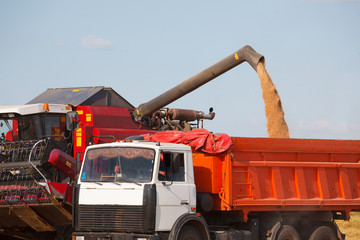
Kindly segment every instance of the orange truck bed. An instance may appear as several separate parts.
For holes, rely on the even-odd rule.
[[[234,210],[242,211],[246,220],[248,212],[260,211],[342,211],[348,215],[351,211],[360,210],[360,141],[354,140],[334,140],[300,139],[247,138],[246,138],[232,137],[233,145],[226,153],[215,155],[193,153],[195,180],[197,192],[211,193],[214,201],[213,210],[229,211]]]

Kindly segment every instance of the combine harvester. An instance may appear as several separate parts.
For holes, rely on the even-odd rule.
[[[151,132],[151,128],[139,128],[139,124],[132,121],[130,113],[134,107],[110,88],[98,87],[86,88],[48,89],[25,105],[0,107],[0,121],[2,132],[0,155],[0,224],[1,234],[26,239],[50,239],[56,236],[70,235],[72,230],[71,225],[72,219],[71,212],[73,181],[76,175],[75,159],[81,159],[86,147],[90,144],[105,142],[112,142],[114,137],[121,138],[135,134]]]
[[[48,89],[25,105],[11,106],[0,106],[1,145],[0,156],[0,239],[3,234],[7,240],[10,236],[22,239],[69,239],[73,230],[72,225],[72,202],[73,182],[80,167],[80,160],[83,156],[86,147],[90,145],[107,142],[112,142],[116,139],[123,139],[129,136],[153,132],[153,128],[144,124],[133,121],[131,114],[135,109],[132,105],[110,88],[100,87],[88,87],[84,88],[68,88]],[[193,125],[187,124],[187,128],[197,127],[201,119],[207,115],[194,111],[199,121]],[[184,130],[180,124],[170,120],[169,123],[174,123],[166,129]]]

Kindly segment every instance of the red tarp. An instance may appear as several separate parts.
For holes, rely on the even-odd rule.
[[[187,132],[177,131],[168,131],[160,132],[152,134],[143,134],[144,140],[152,142],[159,142],[172,143],[183,144],[188,145],[195,148],[195,150],[212,154],[221,153],[227,151],[233,144],[230,137],[226,134],[215,135],[204,129],[198,129]]]

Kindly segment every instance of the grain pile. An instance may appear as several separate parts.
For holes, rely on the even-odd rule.
[[[257,72],[259,76],[263,93],[263,97],[265,105],[265,112],[267,120],[268,137],[273,138],[289,138],[289,133],[287,124],[284,117],[284,113],[281,102],[280,97],[277,91],[275,86],[265,68],[264,63],[260,62],[257,65]]]

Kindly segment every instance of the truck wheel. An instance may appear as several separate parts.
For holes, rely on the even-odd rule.
[[[198,229],[196,227],[189,225],[185,226],[184,226],[179,235],[179,240],[202,240],[202,236]]]
[[[296,229],[290,225],[283,225],[279,230],[277,235],[276,240],[301,240],[301,239]]]
[[[327,226],[321,226],[317,228],[316,228],[314,232],[311,235],[309,239],[310,240],[336,240],[338,239],[335,232],[334,231],[331,227]]]

